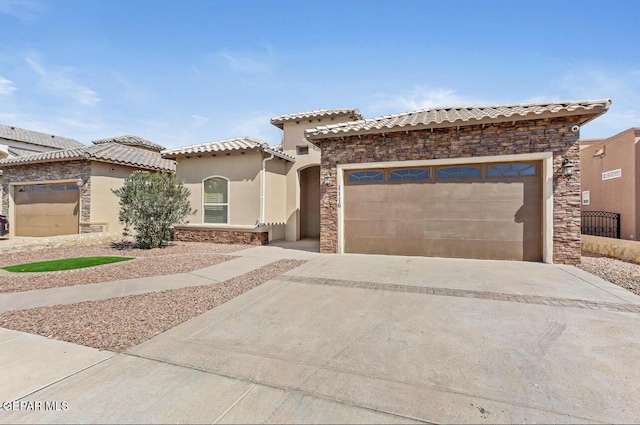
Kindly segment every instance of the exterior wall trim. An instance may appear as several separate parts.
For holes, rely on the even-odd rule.
[[[337,169],[338,213],[337,233],[338,237],[337,246],[339,254],[344,254],[344,189],[345,172],[360,169],[424,166],[497,162],[522,161],[542,161],[543,197],[543,236],[542,240],[543,246],[543,263],[553,263],[553,152],[542,152],[540,153],[532,153],[488,156],[423,160],[396,161],[365,163],[337,164]]]

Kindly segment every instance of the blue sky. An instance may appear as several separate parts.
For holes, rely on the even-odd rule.
[[[640,124],[640,58],[638,54],[640,1],[537,1],[324,0],[320,1],[78,0],[0,0],[0,123],[74,138],[88,145],[91,140],[132,133],[168,147],[174,147],[249,135],[279,145],[282,133],[268,122],[274,116],[317,109],[357,107],[366,118],[437,106],[612,98],[613,104],[608,113],[583,127],[582,138],[606,137]]]

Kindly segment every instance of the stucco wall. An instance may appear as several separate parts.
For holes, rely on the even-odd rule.
[[[586,235],[582,235],[582,249],[585,251],[619,259],[630,262],[634,262],[640,264],[640,242]]]
[[[91,165],[89,161],[66,161],[64,162],[54,162],[43,164],[32,164],[6,167],[3,169],[2,190],[2,209],[3,215],[8,215],[10,223],[15,222],[14,211],[14,185],[19,184],[46,183],[64,182],[75,183],[80,177],[86,182],[80,193],[80,222],[89,222],[91,215],[91,179],[89,178],[91,174]],[[89,228],[81,226],[80,233],[90,232]],[[14,226],[10,226],[10,235],[14,236]]]
[[[610,211],[620,214],[620,234],[621,239],[638,240],[639,220],[637,207],[639,186],[636,182],[636,170],[639,164],[637,159],[640,149],[638,143],[640,133],[637,137],[635,129],[630,129],[609,138],[596,141],[590,140],[580,149],[580,161],[582,165],[582,191],[589,191],[589,205],[582,205],[582,211]],[[622,177],[602,181],[602,173],[617,169],[622,170]],[[603,155],[594,156],[597,152],[602,150]]]
[[[581,191],[589,191],[590,205],[582,205],[583,211],[609,211],[621,214],[621,239],[636,240],[640,239],[637,233],[640,229],[639,194],[640,187],[637,183],[640,149],[640,129],[629,129],[610,138],[596,141],[592,140],[586,142],[580,151],[580,158],[582,170]],[[622,169],[622,177],[606,180],[602,180],[602,173],[618,169]],[[602,149],[603,155],[593,156]]]
[[[338,164],[458,158],[477,157],[549,152],[553,155],[553,262],[577,265],[580,261],[580,195],[579,132],[572,132],[571,127],[582,120],[580,116],[524,121],[514,123],[463,126],[459,128],[444,128],[392,133],[384,135],[365,135],[315,141],[322,149],[320,181],[330,174],[335,178]],[[321,194],[321,253],[337,253],[338,228],[337,184],[323,187]],[[561,177],[562,158],[568,158],[576,166],[572,178]]]
[[[265,223],[273,225],[283,225],[286,221],[286,172],[288,162],[278,157],[266,162],[266,169],[267,173],[266,178],[265,207]],[[277,232],[273,239],[280,239],[284,238],[284,234]]]
[[[119,198],[111,191],[122,187],[125,179],[137,168],[98,162],[92,162],[91,207],[91,219],[89,224],[94,231],[100,229],[105,222],[107,227],[103,231],[114,232],[122,232],[124,226],[118,221],[119,203]]]
[[[296,162],[289,165],[286,178],[286,227],[285,231],[287,240],[299,240],[301,235],[300,226],[300,202],[301,198],[300,187],[300,178],[299,171],[312,165],[319,165],[321,158],[320,150],[318,148],[307,141],[304,135],[305,130],[316,126],[349,121],[349,116],[344,117],[330,118],[310,119],[288,122],[283,125],[283,149],[285,153],[296,158]],[[296,151],[296,146],[308,146],[309,150],[308,155],[298,155]]]
[[[192,208],[197,210],[195,214],[186,218],[190,224],[202,224],[202,183],[203,179],[214,176],[219,176],[229,179],[229,225],[256,225],[260,218],[260,176],[262,164],[262,153],[255,151],[248,151],[244,155],[239,152],[234,152],[229,155],[223,154],[204,154],[200,157],[196,156],[177,158],[176,178],[183,180],[187,188],[191,191],[190,200]]]

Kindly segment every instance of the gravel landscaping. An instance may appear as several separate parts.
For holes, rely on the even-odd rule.
[[[640,296],[640,264],[626,262],[618,259],[601,256],[583,251],[581,264],[578,267],[601,278],[624,288]]]
[[[6,312],[0,316],[0,327],[27,332],[91,347],[118,352],[122,352],[151,338],[158,334],[211,309],[304,263],[300,260],[280,260],[221,283],[145,294],[32,309]]]
[[[248,248],[248,245],[232,245],[179,242],[159,249],[145,250],[137,248],[132,244],[103,245],[43,250],[23,253],[0,255],[0,267],[31,262],[68,258],[106,255],[134,257],[135,260],[80,269],[53,272],[33,273],[11,273],[0,269],[0,293],[25,291],[55,287],[80,285],[100,282],[189,272],[233,259],[231,255],[220,255]]]

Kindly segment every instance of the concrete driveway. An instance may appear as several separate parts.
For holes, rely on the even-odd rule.
[[[0,422],[93,422],[346,423],[418,422],[477,423],[640,423],[640,297],[573,267],[528,263],[359,255],[321,255],[294,270],[122,354],[106,358],[23,399],[67,401],[73,408],[52,412],[0,412]]]

